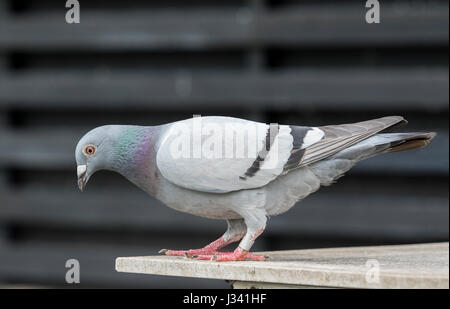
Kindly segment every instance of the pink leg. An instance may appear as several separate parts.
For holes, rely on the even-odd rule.
[[[227,261],[244,261],[248,259],[249,260],[260,261],[264,261],[268,258],[266,256],[262,256],[251,253],[243,249],[238,246],[235,251],[231,252],[218,252],[214,254],[205,254],[195,255],[192,257],[201,260]]]
[[[251,253],[247,250],[241,248],[239,245],[233,252],[217,252],[213,254],[202,254],[191,256],[194,258],[201,260],[227,261],[244,261],[248,259],[256,261],[264,261],[269,257],[258,255]],[[264,228],[262,228],[253,234],[249,234],[250,238],[252,242],[263,232]],[[244,239],[243,241],[245,241],[245,237]]]
[[[213,255],[214,254],[220,249],[225,246],[229,244],[237,241],[241,239],[243,235],[238,235],[233,238],[228,239],[230,240],[225,240],[223,236],[208,245],[204,247],[199,249],[183,250],[171,250],[163,249],[158,252],[161,253],[165,253],[166,255],[173,256],[185,256],[190,257],[194,255],[209,254]]]

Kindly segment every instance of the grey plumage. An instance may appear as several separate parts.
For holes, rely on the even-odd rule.
[[[196,124],[192,119],[161,126],[149,127],[127,126],[107,126],[98,128],[86,134],[77,145],[76,157],[79,168],[80,189],[84,186],[91,175],[101,169],[113,170],[123,175],[139,187],[171,208],[202,217],[228,220],[228,230],[219,240],[202,249],[183,251],[164,251],[168,254],[178,255],[182,252],[190,255],[214,252],[225,244],[242,239],[237,250],[231,256],[221,255],[214,257],[219,260],[232,260],[258,257],[247,255],[255,239],[265,228],[267,217],[280,214],[288,210],[299,200],[318,190],[321,185],[330,185],[361,160],[379,154],[422,147],[427,145],[435,135],[434,133],[382,133],[387,129],[406,122],[402,117],[392,116],[351,124],[318,127],[278,126],[274,139],[267,139],[272,126],[229,117],[203,117],[201,128],[219,128],[224,130],[220,144],[214,144],[214,150],[221,149],[214,154],[224,154],[223,148],[236,139],[233,134],[227,137],[228,124],[251,127],[261,134],[254,137],[259,146],[253,149],[248,136],[242,140],[250,155],[244,158],[220,156],[177,158],[173,157],[174,141],[194,144],[194,134],[168,134],[176,127],[195,131]],[[95,145],[95,154],[86,154],[85,145]],[[201,146],[210,145],[201,140]],[[189,154],[194,154],[195,150],[190,149]]]
[[[264,142],[257,156],[257,157],[253,163],[247,170],[245,173],[245,175],[240,177],[240,179],[244,180],[248,177],[253,177],[260,169],[262,164],[269,152],[274,142],[276,136],[278,133],[279,127],[280,126],[271,124],[268,128]]]

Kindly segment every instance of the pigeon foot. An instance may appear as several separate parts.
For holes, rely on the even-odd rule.
[[[200,248],[200,249],[180,250],[172,250],[162,249],[158,252],[169,256],[182,256],[191,257],[195,255],[211,255],[216,253],[218,252],[214,249],[208,248]]]
[[[213,255],[217,253],[219,249],[233,242],[237,241],[243,237],[239,234],[234,237],[229,238],[228,237],[226,241],[223,236],[211,243],[204,247],[199,249],[181,250],[176,250],[160,249],[159,253],[171,256],[180,256],[191,257],[195,255]]]
[[[200,260],[211,260],[224,262],[227,261],[243,261],[247,260],[260,261],[265,261],[269,257],[254,254],[238,247],[234,252],[217,252],[213,254],[205,254],[193,255],[192,258]]]

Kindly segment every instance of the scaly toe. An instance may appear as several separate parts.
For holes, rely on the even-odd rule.
[[[200,254],[196,255],[193,255],[192,258],[199,260],[208,260],[213,261],[211,260],[216,260],[217,256],[216,254]]]
[[[218,252],[214,254],[207,254],[193,255],[192,258],[199,260],[212,260],[220,262],[233,261],[243,261],[248,260],[259,261],[263,261],[267,259],[267,257],[258,255],[252,253],[246,252]]]

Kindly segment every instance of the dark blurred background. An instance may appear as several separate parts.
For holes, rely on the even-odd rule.
[[[266,231],[254,245],[254,250],[271,250],[447,241],[449,236],[448,180],[449,160],[448,114],[449,110],[448,1],[381,1],[381,24],[365,23],[365,1],[313,1],[229,0],[161,1],[137,0],[119,1],[81,0],[81,24],[65,24],[65,1],[48,0],[36,1],[0,0],[0,285],[71,287],[65,283],[65,260],[76,257],[81,263],[81,287],[229,287],[222,281],[124,274],[113,271],[116,256],[155,255],[160,248],[180,249],[201,247],[221,235],[226,227],[225,222],[203,219],[171,210],[145,194],[117,174],[102,172],[94,176],[83,194],[77,190],[74,151],[77,141],[86,131],[103,124],[129,124],[154,125],[200,115],[228,115],[260,121],[304,125],[324,125],[358,121],[394,114],[405,116],[411,123],[404,130],[438,131],[438,135],[431,145],[424,149],[381,156],[361,163],[333,186],[325,188],[304,200],[284,215],[269,219]]]

